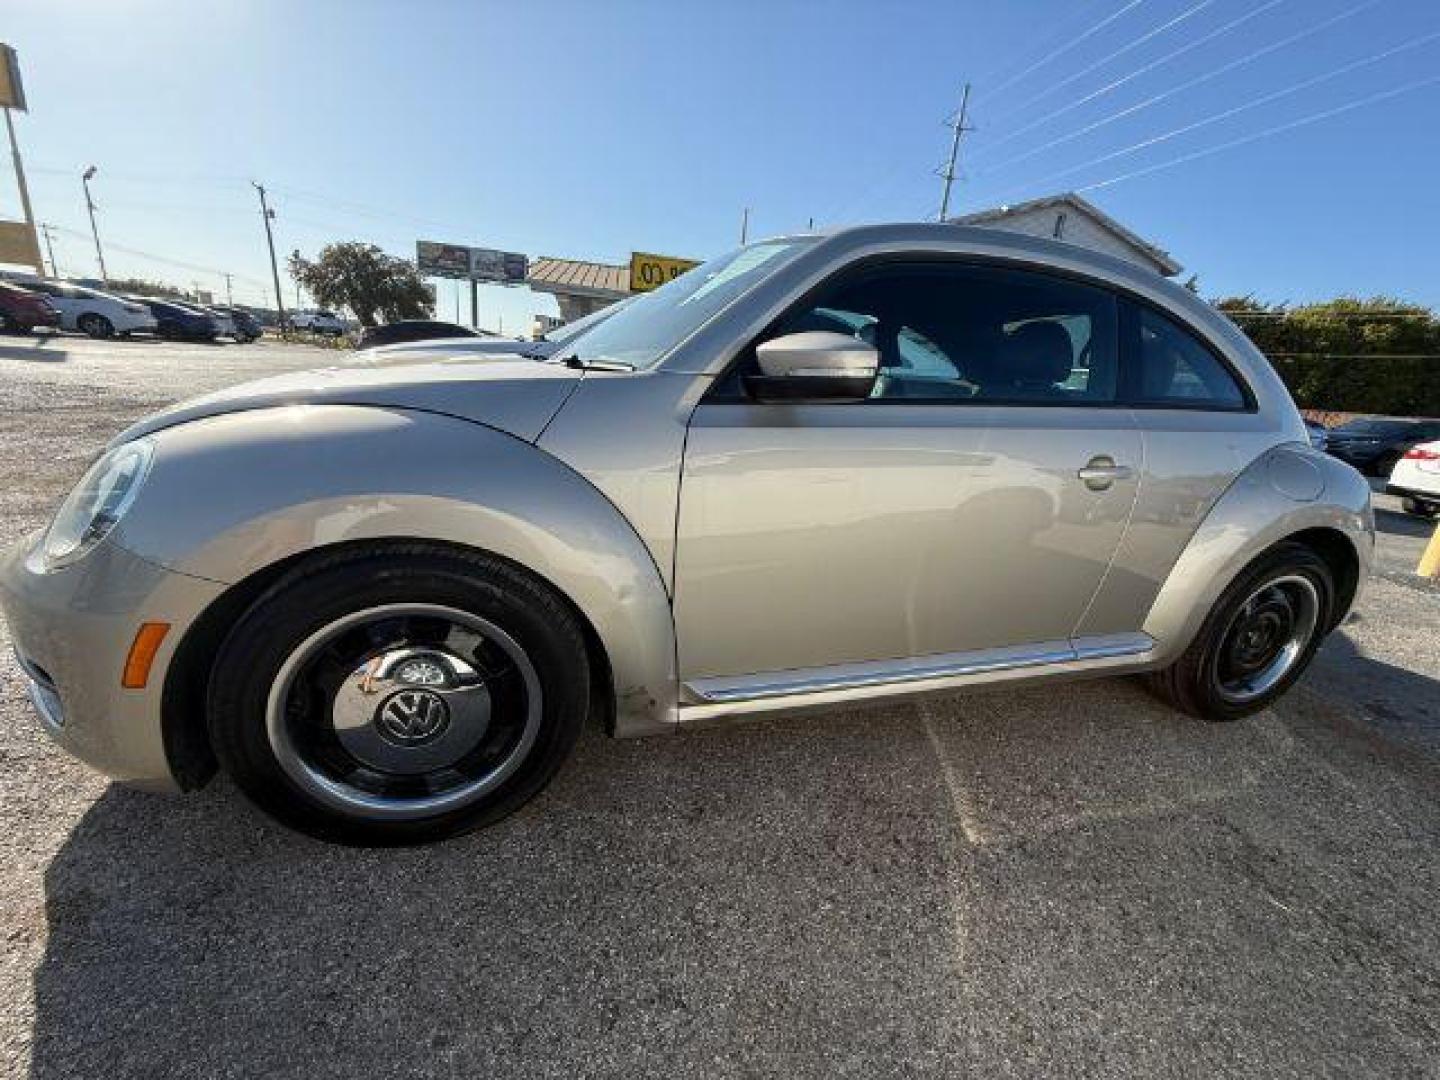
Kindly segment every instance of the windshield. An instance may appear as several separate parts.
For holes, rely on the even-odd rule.
[[[613,316],[632,300],[627,299],[557,327],[553,330],[540,336],[538,340],[558,346],[567,344]]]
[[[808,239],[769,241],[743,247],[698,266],[655,291],[637,296],[613,315],[577,338],[565,352],[572,353],[583,363],[616,363],[640,369],[652,367],[662,356],[770,273],[801,247],[814,241]]]

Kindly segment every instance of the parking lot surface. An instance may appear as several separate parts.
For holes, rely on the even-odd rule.
[[[1004,691],[624,744],[590,735],[553,787],[511,820],[473,837],[420,850],[362,851],[323,846],[270,825],[222,781],[180,800],[117,789],[50,746],[25,703],[3,628],[0,632],[0,1071],[31,1077],[406,1076],[1438,1076],[1440,1063],[1440,591],[1410,576],[1426,531],[1378,495],[1382,572],[1302,683],[1278,708],[1237,724],[1208,726],[1165,709],[1127,679]],[[202,346],[0,338],[0,543],[37,528],[103,441],[133,419],[176,399],[263,374],[334,362],[334,354],[295,345]]]

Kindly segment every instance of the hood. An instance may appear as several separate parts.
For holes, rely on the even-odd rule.
[[[194,420],[236,412],[301,404],[343,404],[424,410],[477,422],[533,443],[584,376],[583,372],[537,361],[462,357],[400,366],[332,367],[265,378],[186,401],[142,420],[113,439],[112,445]]]
[[[361,365],[407,363],[450,357],[502,357],[525,353],[547,355],[550,347],[545,343],[499,338],[462,338],[427,339],[377,346],[357,351],[353,363]]]

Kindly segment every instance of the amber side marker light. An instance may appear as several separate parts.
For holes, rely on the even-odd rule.
[[[170,623],[148,622],[142,624],[137,631],[127,657],[122,676],[123,688],[138,689],[145,688],[153,661],[170,628]]]

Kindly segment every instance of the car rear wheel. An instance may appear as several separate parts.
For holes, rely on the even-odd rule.
[[[113,336],[114,332],[114,327],[111,321],[105,316],[88,311],[77,319],[78,328],[92,338],[103,339]]]
[[[1425,518],[1433,518],[1440,514],[1440,503],[1428,503],[1414,497],[1406,496],[1401,499],[1402,508],[1407,513]]]
[[[288,825],[320,838],[365,845],[413,844],[442,839],[497,821],[537,794],[560,768],[577,739],[589,699],[589,673],[582,630],[567,604],[546,585],[502,559],[422,545],[354,551],[304,564],[277,582],[244,614],[223,645],[211,678],[209,701],[210,736],[220,764],[258,805]]]
[[[1281,543],[1258,558],[1222,593],[1187,651],[1170,667],[1146,676],[1147,685],[1160,697],[1190,715],[1212,721],[1234,720],[1263,709],[1289,689],[1307,667],[1331,622],[1335,594],[1334,579],[1327,563],[1309,547],[1294,543]]]

